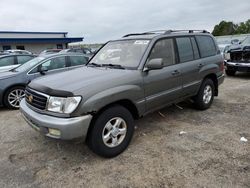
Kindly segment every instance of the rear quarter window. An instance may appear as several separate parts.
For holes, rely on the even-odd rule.
[[[211,56],[216,55],[216,47],[213,39],[211,38],[213,37],[207,36],[196,36],[196,38],[200,52],[200,54],[202,58]]]

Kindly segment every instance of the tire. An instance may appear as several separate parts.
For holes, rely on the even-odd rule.
[[[236,72],[237,71],[231,70],[226,70],[225,73],[226,71],[226,75],[230,76],[234,76]]]
[[[21,86],[16,86],[14,87],[13,87],[7,90],[4,95],[3,102],[5,106],[9,109],[13,109],[15,110],[19,109],[20,102],[23,97],[25,96],[25,91],[24,93],[25,88]]]
[[[87,137],[87,143],[90,149],[95,153],[103,157],[108,158],[114,157],[118,155],[124,151],[128,146],[132,138],[134,131],[134,120],[131,113],[125,108],[119,105],[117,105],[109,108],[104,111],[96,118],[91,126],[90,130]],[[116,122],[118,125],[119,131],[115,127]],[[126,126],[126,132],[125,128]],[[120,134],[125,133],[126,134]]]
[[[211,105],[213,101],[214,97],[215,89],[214,82],[210,79],[205,79],[202,83],[198,93],[194,98],[194,104],[196,108],[200,110],[204,110],[208,109]]]

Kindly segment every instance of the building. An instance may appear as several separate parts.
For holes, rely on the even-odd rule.
[[[35,53],[39,53],[44,50],[47,49],[62,49],[67,48],[69,43],[76,42],[81,42],[83,39],[83,37],[67,37],[68,32],[28,32],[8,31],[0,31],[0,51],[5,50],[13,49],[17,49],[26,50]]]

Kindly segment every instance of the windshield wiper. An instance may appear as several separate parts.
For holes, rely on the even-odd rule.
[[[95,63],[90,63],[86,65],[89,66],[101,67],[102,65]]]
[[[122,69],[126,69],[124,67],[118,64],[101,64],[102,67],[108,67]]]

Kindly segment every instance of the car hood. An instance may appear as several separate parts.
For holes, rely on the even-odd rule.
[[[118,83],[122,84],[122,82],[126,82],[127,79],[123,78],[129,78],[131,73],[138,72],[133,70],[113,69],[109,68],[89,67],[83,67],[81,68],[73,69],[73,70],[46,76],[37,79],[32,81],[29,85],[29,87],[42,92],[46,93],[46,91],[56,90],[58,94],[61,91],[71,92],[75,94],[83,94],[81,91],[87,92],[97,88],[101,90],[108,87],[114,87]]]
[[[17,72],[7,71],[3,71],[5,72],[0,72],[0,80],[3,79],[4,79],[16,76],[18,73]]]
[[[250,51],[250,44],[246,44],[248,45],[231,45],[229,49],[230,52],[241,51]]]

